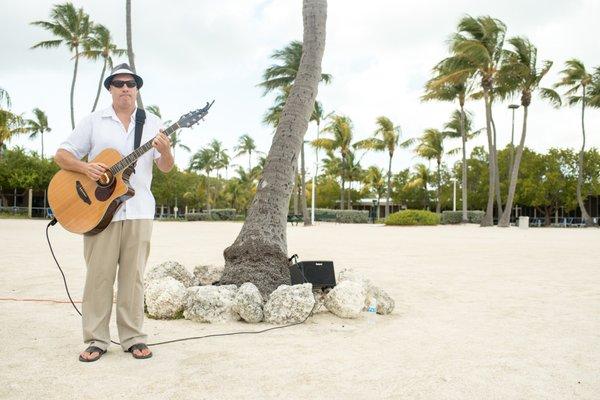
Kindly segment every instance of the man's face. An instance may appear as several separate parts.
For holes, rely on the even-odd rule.
[[[135,104],[137,93],[137,87],[135,86],[131,88],[127,86],[127,84],[122,85],[122,87],[116,87],[114,83],[118,84],[122,82],[128,83],[131,82],[135,83],[134,77],[129,74],[120,74],[115,76],[112,80],[109,90],[111,94],[113,103],[116,107],[124,109],[128,108],[132,108]]]

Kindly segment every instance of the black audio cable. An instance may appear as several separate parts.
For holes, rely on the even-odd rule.
[[[148,346],[156,346],[166,344],[186,341],[213,337],[238,335],[245,334],[257,334],[267,332],[273,330],[285,328],[303,324],[309,317],[313,315],[316,310],[318,303],[316,300],[315,303],[310,313],[309,313],[303,321],[285,325],[277,326],[257,331],[243,331],[197,336],[177,339],[159,342],[145,344]],[[49,227],[54,225],[58,222],[55,218],[46,225],[46,237],[53,258],[62,276],[66,292],[71,303],[74,308],[79,315],[82,316],[82,314],[74,303],[69,291],[65,275],[56,258],[49,237]],[[308,283],[303,271],[299,268],[305,282]],[[295,253],[289,260],[296,259],[296,261],[298,257]],[[110,342],[116,345],[120,345],[120,343],[112,340]]]

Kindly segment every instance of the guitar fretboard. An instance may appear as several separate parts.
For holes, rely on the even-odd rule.
[[[152,148],[152,143],[154,139],[153,138],[147,142],[136,149],[131,153],[115,164],[108,169],[112,174],[114,176],[119,173],[132,164],[140,157]],[[181,128],[177,122],[164,130],[163,133],[169,137]]]

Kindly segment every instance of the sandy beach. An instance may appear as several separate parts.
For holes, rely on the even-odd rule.
[[[366,319],[346,320],[322,311],[304,324],[261,334],[220,337],[154,347],[152,360],[136,360],[113,345],[99,362],[83,364],[76,357],[83,348],[80,318],[69,304],[0,300],[0,399],[265,399],[278,398],[303,399],[600,399],[600,273],[597,256],[599,229],[509,229],[456,226],[402,228],[367,225],[323,224],[310,228],[288,226],[289,254],[298,253],[301,260],[334,260],[336,269],[353,268],[393,295],[397,306],[392,316],[378,316],[373,324]],[[1,264],[0,298],[67,300],[61,277],[47,247],[44,231],[47,221],[4,219],[0,221]],[[191,270],[196,264],[223,264],[222,250],[234,241],[241,223],[195,222],[155,222],[149,266],[168,260],[177,260]],[[55,252],[67,276],[72,295],[80,301],[84,280],[82,238],[55,226],[49,231]],[[199,324],[184,320],[164,321],[145,319],[150,342],[215,333],[260,329],[267,326],[241,323]],[[117,340],[113,313],[112,338]]]

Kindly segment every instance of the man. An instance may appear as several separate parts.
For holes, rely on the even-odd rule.
[[[172,170],[174,163],[169,138],[161,132],[161,120],[147,112],[141,140],[142,144],[153,138],[153,149],[139,158],[130,179],[135,195],[121,206],[106,229],[95,235],[84,235],[84,252],[87,268],[82,308],[83,317],[82,321],[84,342],[89,346],[78,356],[81,362],[97,361],[106,351],[110,343],[109,324],[113,299],[113,287],[118,264],[117,313],[117,325],[121,345],[124,351],[131,352],[134,358],[148,358],[153,355],[145,344],[146,336],[142,331],[144,312],[143,273],[149,252],[153,218],[155,210],[155,201],[150,190],[153,159],[162,173]],[[53,160],[63,169],[82,173],[97,181],[109,166],[99,163],[80,161],[85,155],[90,161],[105,148],[114,148],[125,156],[133,151],[135,132],[136,96],[143,83],[142,78],[134,73],[127,64],[117,65],[103,83],[112,96],[112,106],[96,111],[82,120],[67,139],[60,146]]]

